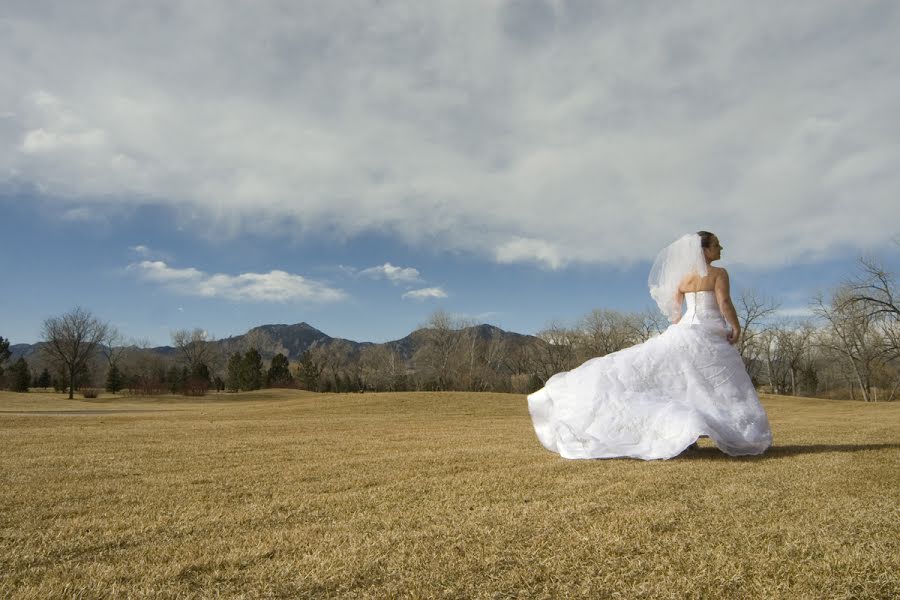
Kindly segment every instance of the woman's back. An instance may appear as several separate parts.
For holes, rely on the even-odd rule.
[[[707,269],[709,274],[702,276],[692,273],[683,280],[679,286],[679,292],[684,293],[692,292],[709,291],[711,292],[715,290],[716,281],[724,269],[708,265]]]

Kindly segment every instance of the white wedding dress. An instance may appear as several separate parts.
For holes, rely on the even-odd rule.
[[[729,329],[719,309],[714,292],[685,293],[686,312],[679,322],[670,326],[665,332],[641,344],[604,356],[591,359],[573,370],[553,375],[542,389],[528,396],[528,404],[537,436],[544,447],[569,459],[628,457],[644,459],[664,459],[676,456],[703,435],[709,436],[721,450],[730,455],[753,455],[763,453],[771,445],[771,432],[767,417],[738,352],[726,339]]]

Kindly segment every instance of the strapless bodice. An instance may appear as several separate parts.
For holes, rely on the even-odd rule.
[[[679,324],[689,325],[694,324],[709,324],[724,325],[724,319],[720,311],[717,299],[714,291],[701,291],[697,292],[688,292],[684,293],[685,299],[686,311]]]

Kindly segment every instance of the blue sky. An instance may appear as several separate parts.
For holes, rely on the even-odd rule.
[[[533,334],[552,320],[571,322],[595,307],[638,311],[651,305],[645,279],[655,252],[684,232],[704,228],[719,233],[735,288],[753,287],[780,300],[786,314],[802,314],[812,295],[851,275],[859,254],[874,254],[895,270],[899,267],[900,165],[900,48],[895,42],[900,6],[892,2],[755,3],[745,6],[704,3],[589,3],[560,0],[268,4],[233,6],[154,2],[123,10],[113,3],[88,0],[84,4],[12,2],[0,18],[0,157],[0,232],[6,251],[0,257],[0,334],[16,343],[38,341],[42,319],[82,304],[129,336],[163,345],[175,328],[201,327],[220,339],[260,324],[307,322],[333,336],[377,342],[403,337],[438,307],[463,318]]]

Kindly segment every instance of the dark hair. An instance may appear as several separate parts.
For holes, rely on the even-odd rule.
[[[713,237],[715,237],[713,233],[706,231],[698,231],[697,233],[701,239],[701,247],[706,248],[710,247]]]

